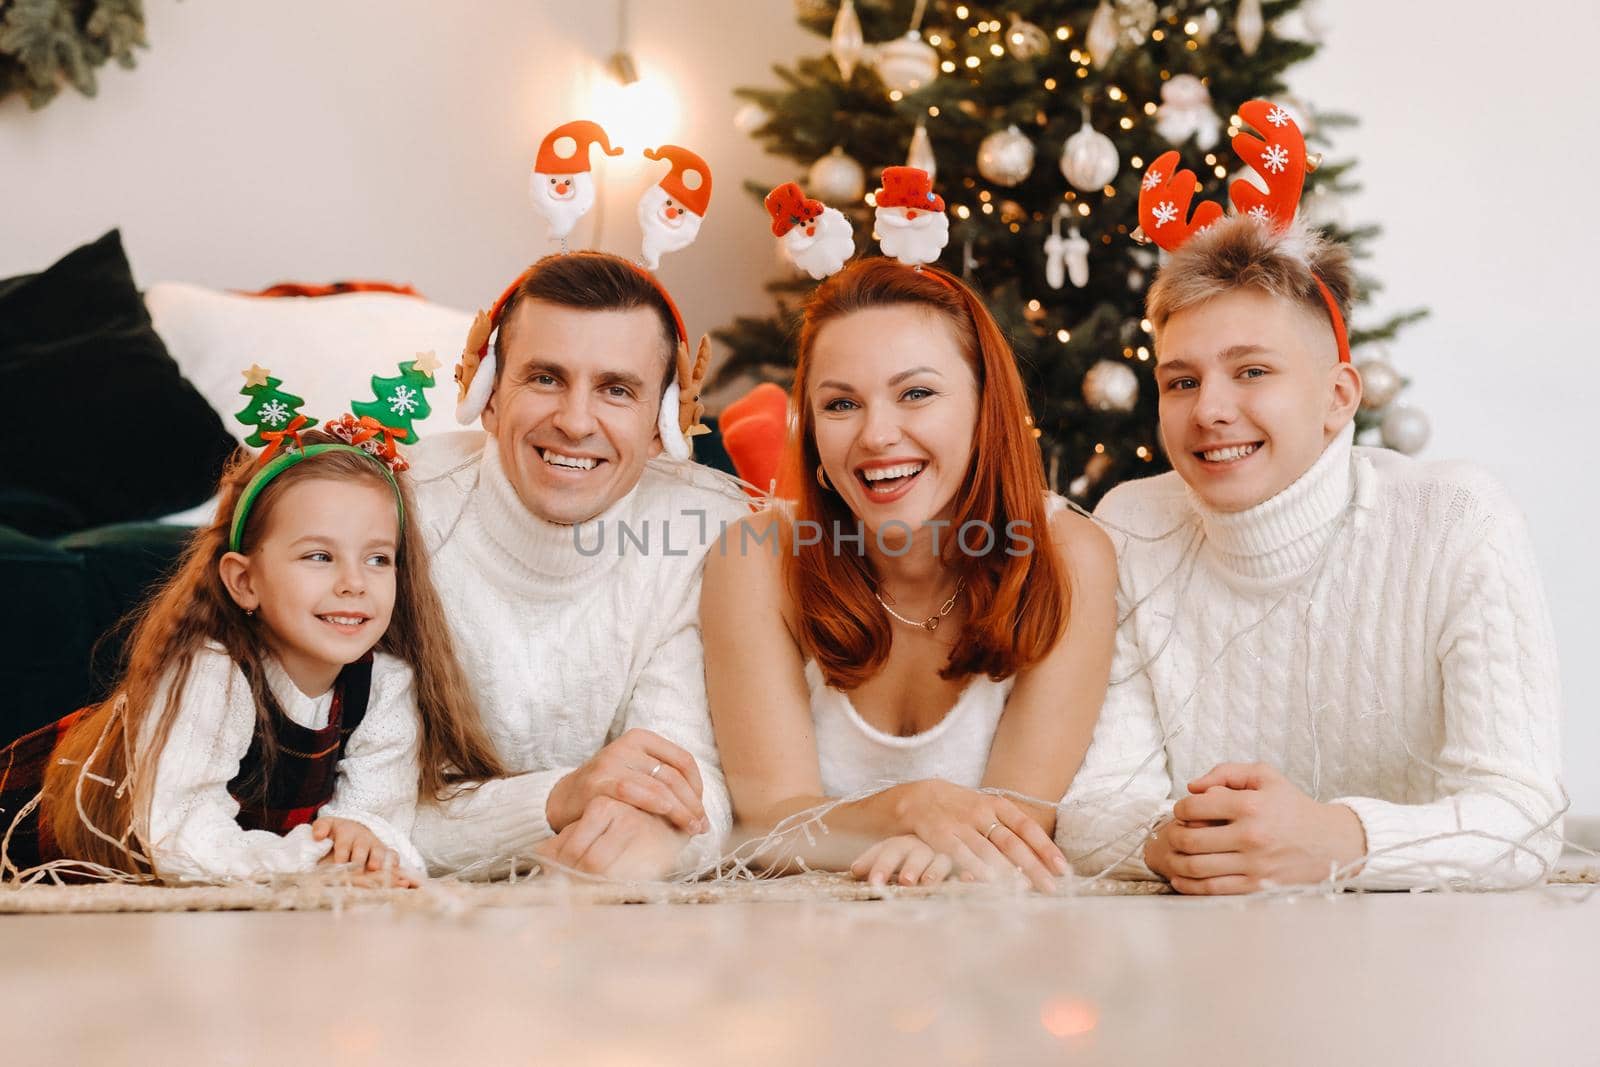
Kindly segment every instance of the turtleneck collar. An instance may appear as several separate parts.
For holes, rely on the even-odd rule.
[[[298,725],[313,729],[320,729],[327,724],[333,698],[333,687],[315,697],[305,694],[298,686],[274,655],[262,656],[266,683],[286,716]]]
[[[497,441],[491,436],[485,442],[476,490],[472,494],[471,510],[492,552],[494,568],[483,575],[485,581],[498,582],[508,579],[546,593],[558,592],[585,583],[615,565],[619,556],[613,547],[618,519],[627,520],[636,506],[637,485],[602,514],[576,527],[542,520],[528,510],[502,467]],[[594,552],[600,537],[597,524],[604,522],[606,550]],[[591,553],[586,555],[579,551],[580,544]]]
[[[1201,522],[1208,549],[1228,571],[1252,580],[1289,579],[1303,574],[1317,558],[1336,526],[1338,518],[1352,497],[1353,421],[1331,441],[1317,461],[1291,485],[1259,505],[1236,512],[1220,512],[1208,506],[1191,488],[1187,495]]]

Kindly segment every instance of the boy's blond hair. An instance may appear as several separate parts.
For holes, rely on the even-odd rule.
[[[1171,315],[1236,290],[1253,288],[1301,306],[1325,321],[1328,316],[1327,305],[1316,282],[1319,277],[1332,295],[1346,321],[1354,291],[1354,277],[1349,250],[1297,221],[1278,233],[1247,216],[1232,216],[1217,222],[1185,242],[1162,268],[1147,293],[1146,315],[1158,337]]]

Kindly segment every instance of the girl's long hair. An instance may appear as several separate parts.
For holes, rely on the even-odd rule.
[[[795,519],[816,521],[822,530],[854,529],[857,519],[839,494],[823,490],[813,474],[819,465],[814,416],[807,396],[817,335],[828,322],[860,310],[897,305],[921,306],[949,322],[976,377],[979,398],[977,424],[966,478],[954,498],[949,537],[941,552],[946,566],[965,579],[969,612],[941,678],[958,679],[981,672],[998,681],[1041,660],[1064,632],[1071,603],[1050,536],[1044,500],[1046,485],[1040,451],[1030,430],[1029,409],[1010,346],[980,299],[960,280],[937,268],[912,269],[884,257],[857,260],[816,288],[804,307],[791,403],[798,416],[797,431],[790,441],[784,483],[798,487]],[[818,540],[794,538],[783,555],[788,588],[798,609],[801,649],[816,660],[828,685],[847,690],[862,684],[883,666],[892,643],[891,624],[874,596],[875,577],[864,553],[836,551],[827,535]],[[993,550],[977,556],[960,551],[955,533],[974,519],[988,524],[993,533]],[[1019,529],[1034,542],[1031,551],[1007,554],[1012,529]]]
[[[234,507],[257,468],[257,454],[241,448],[231,459],[220,481],[218,513],[193,535],[168,581],[124,623],[132,627],[119,683],[107,699],[83,714],[63,735],[46,771],[40,818],[46,820],[62,857],[136,873],[151,873],[139,832],[147,824],[156,771],[197,653],[210,641],[220,644],[248,682],[255,709],[263,771],[249,785],[264,792],[278,753],[271,722],[282,713],[266,684],[263,662],[268,653],[261,621],[238,608],[221,580],[219,562],[227,552]],[[488,739],[457,660],[439,598],[432,583],[408,479],[397,476],[405,518],[396,560],[396,598],[390,625],[375,647],[404,661],[413,669],[421,728],[419,789],[424,797],[439,796],[461,780],[496,777],[504,772]],[[295,484],[311,479],[371,484],[390,492],[390,483],[375,459],[342,450],[312,456],[277,475],[258,495],[243,531],[241,548],[247,556],[257,549],[276,505]],[[301,434],[307,445],[337,440],[319,430]]]

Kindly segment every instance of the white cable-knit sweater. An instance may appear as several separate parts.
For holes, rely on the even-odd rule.
[[[1109,691],[1092,743],[1058,820],[1058,841],[1080,872],[1154,878],[1141,859],[1144,829],[1167,814],[1187,783],[1223,761],[1272,764],[1314,799],[1349,805],[1364,826],[1369,854],[1355,884],[1368,888],[1406,888],[1447,882],[1485,888],[1521,885],[1536,880],[1560,850],[1559,687],[1553,635],[1530,540],[1519,511],[1490,476],[1465,463],[1425,463],[1383,450],[1352,448],[1353,429],[1346,427],[1308,472],[1278,496],[1242,513],[1213,512],[1173,472],[1119,486],[1096,511],[1119,549],[1119,632]]]
[[[545,808],[554,784],[629,728],[649,729],[686,749],[698,763],[704,785],[702,801],[712,829],[688,842],[679,865],[688,870],[716,857],[731,823],[731,810],[714,743],[706,698],[698,606],[705,551],[721,530],[748,513],[747,498],[733,482],[702,466],[662,458],[650,461],[636,487],[602,515],[576,527],[547,523],[528,512],[504,472],[495,441],[478,431],[437,436],[422,442],[409,454],[433,569],[463,668],[497,753],[513,776],[483,783],[438,805],[423,803],[413,837],[432,871],[492,876],[531,856],[533,846],[552,835]]]
[[[332,846],[331,840],[314,841],[310,824],[297,826],[286,835],[241,828],[236,819],[240,806],[227,791],[255,735],[256,714],[248,680],[219,644],[210,643],[196,654],[167,741],[158,759],[148,820],[141,833],[160,877],[167,882],[249,879],[311,871]],[[409,839],[418,796],[418,724],[411,667],[392,656],[375,653],[367,712],[349,739],[338,767],[333,798],[317,814],[360,822],[398,855],[400,868],[421,874],[423,862]],[[289,720],[312,730],[322,729],[328,723],[333,691],[313,699],[302,693],[275,660],[266,660],[267,684]],[[155,691],[152,708],[165,708],[171,678]],[[147,743],[160,716],[147,715],[143,741]]]

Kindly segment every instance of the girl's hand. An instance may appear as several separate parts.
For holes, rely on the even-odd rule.
[[[884,886],[892,879],[905,886],[937,884],[949,876],[953,868],[951,856],[938,852],[914,835],[897,835],[873,845],[851,864],[850,873],[859,880],[864,880],[874,886]]]
[[[1067,873],[1067,859],[1039,823],[1006,797],[961,787],[936,778],[896,786],[899,823],[936,853],[950,856],[963,880],[987,880],[1020,872],[1039,891],[1054,892],[1054,876]]]
[[[394,886],[414,889],[418,883],[398,869],[399,854],[381,844],[380,839],[361,823],[348,819],[333,817],[320,817],[311,824],[314,840],[332,839],[333,847],[318,863],[335,865],[350,864],[355,868],[354,884],[369,887]]]

